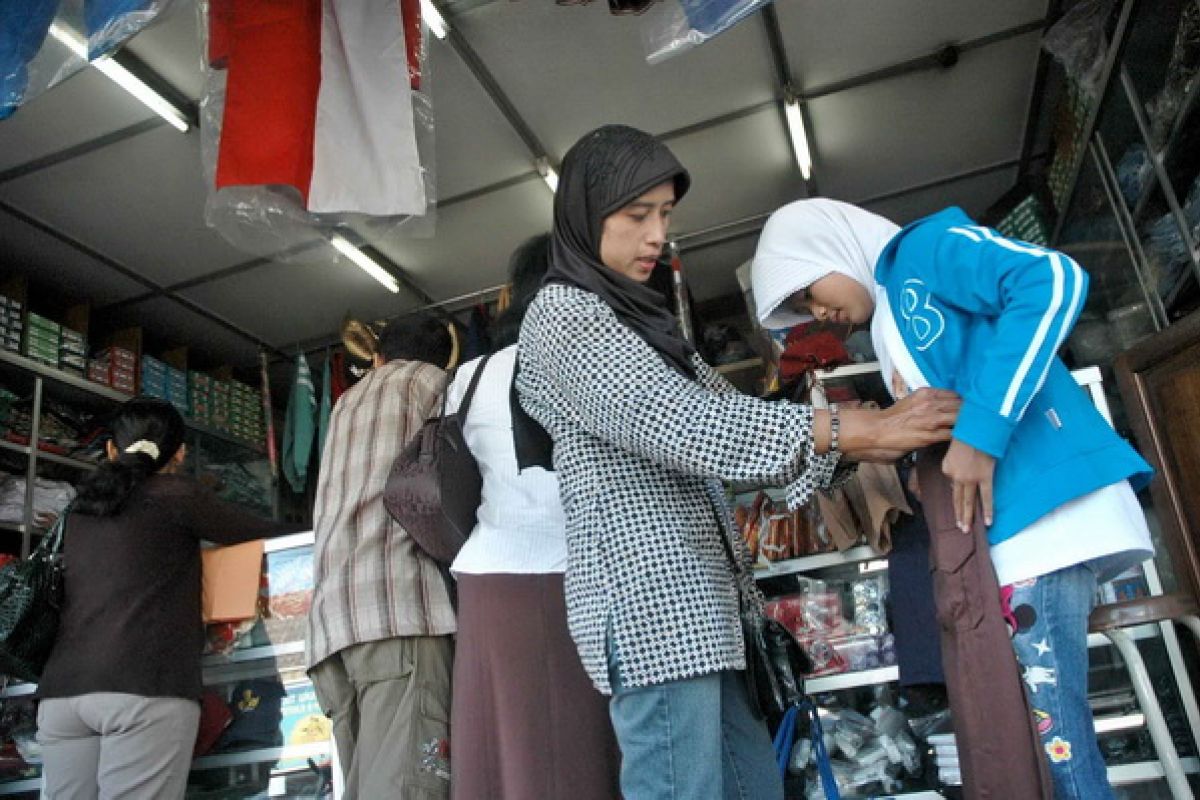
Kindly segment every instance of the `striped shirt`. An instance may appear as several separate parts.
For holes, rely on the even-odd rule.
[[[310,667],[352,645],[394,637],[454,634],[455,620],[444,579],[436,564],[418,548],[406,531],[388,515],[381,498],[391,464],[428,418],[438,413],[446,375],[439,367],[418,361],[396,360],[374,369],[341,397],[333,410],[321,464],[314,513],[314,592],[308,626],[308,663]]]

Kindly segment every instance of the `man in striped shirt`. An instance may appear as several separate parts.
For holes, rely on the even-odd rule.
[[[414,315],[393,322],[381,333],[373,370],[341,397],[333,410],[321,466],[314,511],[315,551],[315,585],[307,639],[309,672],[323,709],[332,718],[334,736],[346,782],[345,798],[440,798],[449,796],[447,752],[452,641],[455,619],[444,578],[438,567],[388,514],[381,499],[389,470],[402,450],[440,406],[452,344],[446,325],[429,315]]]

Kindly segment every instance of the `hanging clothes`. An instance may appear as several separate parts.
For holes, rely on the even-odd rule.
[[[296,188],[306,209],[316,213],[353,212],[384,216],[426,213],[425,183],[417,149],[411,85],[410,54],[401,13],[411,2],[364,3],[355,0],[235,0],[229,17],[222,7],[213,19],[227,28],[228,53],[210,50],[209,63],[226,62],[228,74],[216,177],[216,188],[253,185],[282,185]]]
[[[328,431],[333,402],[332,395],[332,382],[331,353],[327,350],[325,356],[323,367],[320,407],[318,416],[319,420],[318,427],[317,450],[318,460],[323,457],[326,438]]]
[[[894,635],[900,686],[944,684],[939,627],[937,622],[933,588],[930,572],[930,553],[929,532],[918,498],[905,490],[905,496],[914,513],[910,515],[901,515],[892,527],[892,548],[888,556],[889,591],[888,596],[890,627]],[[897,468],[901,485],[905,486],[913,468],[908,462],[901,462]]]
[[[315,419],[316,403],[309,365],[302,353],[297,358],[296,375],[287,410],[283,441],[283,472],[294,492],[303,493],[306,487],[307,471],[316,432]]]

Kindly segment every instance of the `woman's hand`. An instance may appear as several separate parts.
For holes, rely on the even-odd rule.
[[[991,526],[993,517],[993,477],[995,465],[994,457],[954,438],[942,463],[942,471],[953,483],[953,501],[956,523],[963,532],[969,531],[974,518],[977,496],[984,523]]]
[[[932,444],[949,440],[962,402],[956,393],[946,390],[923,388],[909,395],[886,410],[858,409],[840,410],[841,425],[839,448],[849,460],[890,463],[913,451]],[[821,437],[818,435],[818,453],[821,452]],[[818,423],[818,434],[823,431]]]

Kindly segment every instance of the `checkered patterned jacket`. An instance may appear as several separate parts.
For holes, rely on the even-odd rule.
[[[622,323],[603,299],[582,289],[555,284],[542,289],[529,308],[520,336],[518,389],[524,406],[551,434],[566,516],[569,559],[566,583],[569,626],[586,671],[600,692],[610,693],[606,641],[612,636],[621,682],[628,687],[651,685],[746,666],[739,620],[738,581],[750,592],[753,582],[744,568],[736,578],[719,536],[731,537],[744,561],[746,552],[735,536],[721,480],[787,485],[789,502],[798,504],[832,481],[838,458],[812,453],[812,409],[784,402],[767,402],[741,394],[698,357],[694,357],[698,380],[690,380],[670,367],[643,339]]]

